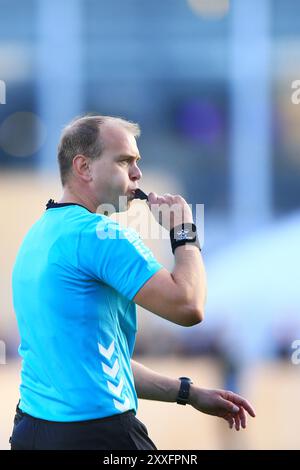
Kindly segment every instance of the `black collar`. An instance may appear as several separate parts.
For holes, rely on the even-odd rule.
[[[80,206],[84,208],[90,212],[92,212],[89,209],[82,205],[77,203],[56,203],[53,199],[49,199],[49,200],[46,205],[46,210],[50,209],[51,208],[55,208],[67,206],[73,205]]]

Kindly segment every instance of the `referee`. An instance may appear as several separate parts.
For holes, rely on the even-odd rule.
[[[50,199],[42,216],[31,228],[25,237],[18,253],[13,272],[13,299],[21,340],[19,351],[22,359],[20,398],[17,408],[10,442],[12,450],[41,449],[93,449],[97,450],[156,449],[144,425],[136,417],[138,398],[187,404],[202,412],[224,418],[232,428],[246,427],[246,411],[253,417],[255,412],[246,400],[232,392],[202,389],[186,377],[169,378],[155,372],[132,360],[137,329],[136,304],[174,323],[184,326],[192,326],[202,321],[206,291],[205,273],[191,211],[185,200],[180,196],[149,194],[148,205],[161,224],[170,229],[171,243],[176,265],[171,273],[160,265],[135,231],[124,228],[96,210],[103,204],[113,205],[116,212],[127,210],[133,200],[142,175],[138,165],[140,157],[136,141],[140,131],[138,125],[119,118],[104,116],[86,116],[74,120],[63,130],[58,151],[58,158],[63,194],[59,203]],[[176,203],[177,209],[168,220],[161,220],[153,209],[166,204],[171,207]]]

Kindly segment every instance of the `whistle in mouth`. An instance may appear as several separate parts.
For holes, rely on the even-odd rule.
[[[136,189],[135,192],[135,199],[148,200],[148,197],[146,193],[145,193],[140,189]]]

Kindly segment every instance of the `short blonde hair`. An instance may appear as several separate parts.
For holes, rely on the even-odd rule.
[[[132,122],[119,117],[95,115],[87,115],[73,119],[63,130],[58,147],[58,161],[62,185],[65,185],[72,166],[73,159],[76,155],[81,154],[93,159],[100,158],[104,149],[104,145],[101,133],[101,127],[106,123],[115,123],[124,128],[136,138],[140,137],[140,128],[138,124]]]

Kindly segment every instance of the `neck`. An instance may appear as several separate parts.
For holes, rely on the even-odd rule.
[[[72,203],[79,204],[85,207],[92,212],[96,212],[98,205],[96,201],[93,198],[86,194],[79,194],[71,188],[69,187],[64,187],[62,198],[57,202],[62,203]]]

